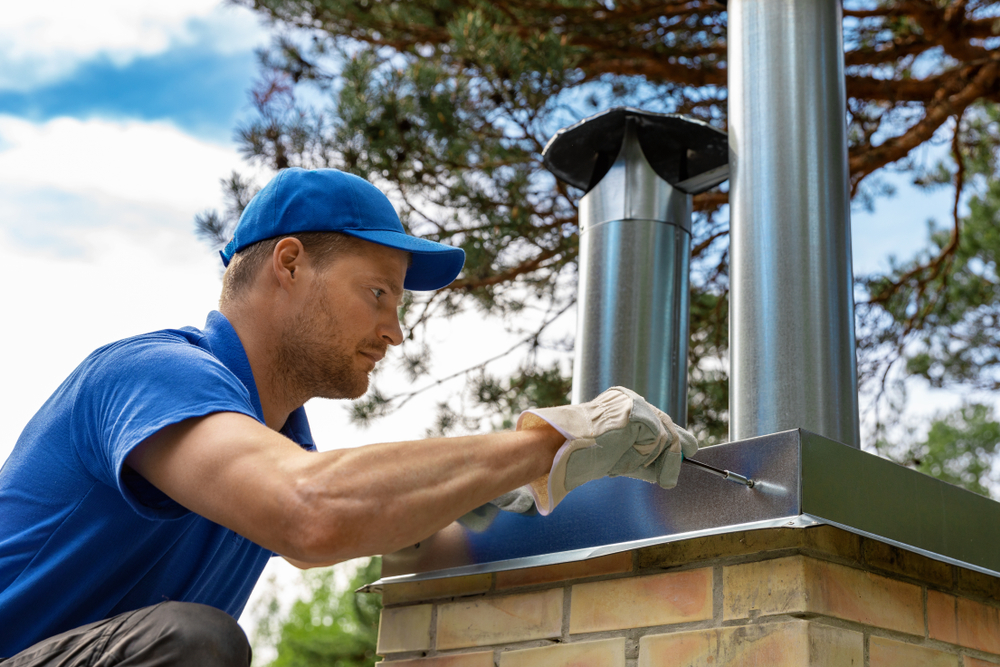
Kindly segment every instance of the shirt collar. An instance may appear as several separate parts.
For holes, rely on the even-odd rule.
[[[209,313],[203,332],[210,350],[242,383],[246,388],[259,421],[264,422],[264,417],[259,395],[246,352],[233,326],[223,314],[214,310]],[[304,407],[299,407],[290,414],[280,433],[291,439],[307,449],[315,451],[315,446]]]

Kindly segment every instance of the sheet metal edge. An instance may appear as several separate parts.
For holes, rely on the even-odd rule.
[[[824,523],[932,558],[995,576],[1000,572],[1000,503],[908,468],[870,453],[855,449],[804,430],[800,440],[800,502],[803,515],[819,517]]]
[[[897,547],[938,561],[976,571],[991,576],[1000,578],[1000,571],[993,570],[944,555],[936,553],[895,540],[859,529],[851,526],[804,513],[800,518],[814,521],[813,525],[826,525],[844,530],[853,534]]]
[[[380,579],[359,589],[360,592],[378,592],[383,585],[418,582],[422,581],[552,565],[570,563],[656,545],[697,538],[743,531],[782,527],[789,528],[805,528],[823,524],[825,521],[806,515],[791,515],[761,521],[738,524],[660,536],[645,539],[520,558],[425,572],[392,576]]]

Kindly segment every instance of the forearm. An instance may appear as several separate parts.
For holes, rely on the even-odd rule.
[[[424,539],[465,513],[512,489],[548,473],[555,452],[564,440],[554,429],[535,430],[382,444],[321,454],[323,464],[310,467],[306,482],[298,485],[309,526],[299,560],[310,561],[389,552]]]
[[[389,552],[422,540],[475,507],[547,473],[563,438],[551,429],[392,443],[319,453],[305,452],[293,442],[246,416],[233,413],[218,413],[167,427],[138,447],[129,457],[126,463],[179,504],[300,564],[314,564]]]

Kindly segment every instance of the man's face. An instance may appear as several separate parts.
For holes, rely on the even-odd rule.
[[[388,345],[399,345],[402,339],[397,312],[402,295],[402,287],[408,265],[408,254],[403,251],[363,241],[357,249],[338,256],[327,268],[316,272],[303,308],[284,329],[279,359],[287,374],[286,379],[310,397],[337,398],[358,398],[368,389],[370,373],[386,352]]]

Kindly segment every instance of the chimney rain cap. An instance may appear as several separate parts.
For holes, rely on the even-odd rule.
[[[611,168],[620,152],[628,123],[633,125],[642,151],[653,170],[671,186],[688,194],[696,194],[712,188],[728,179],[729,146],[727,134],[702,121],[677,114],[664,114],[645,111],[630,107],[616,107],[599,113],[558,131],[547,144],[542,152],[544,165],[558,178],[586,192],[598,184]]]

